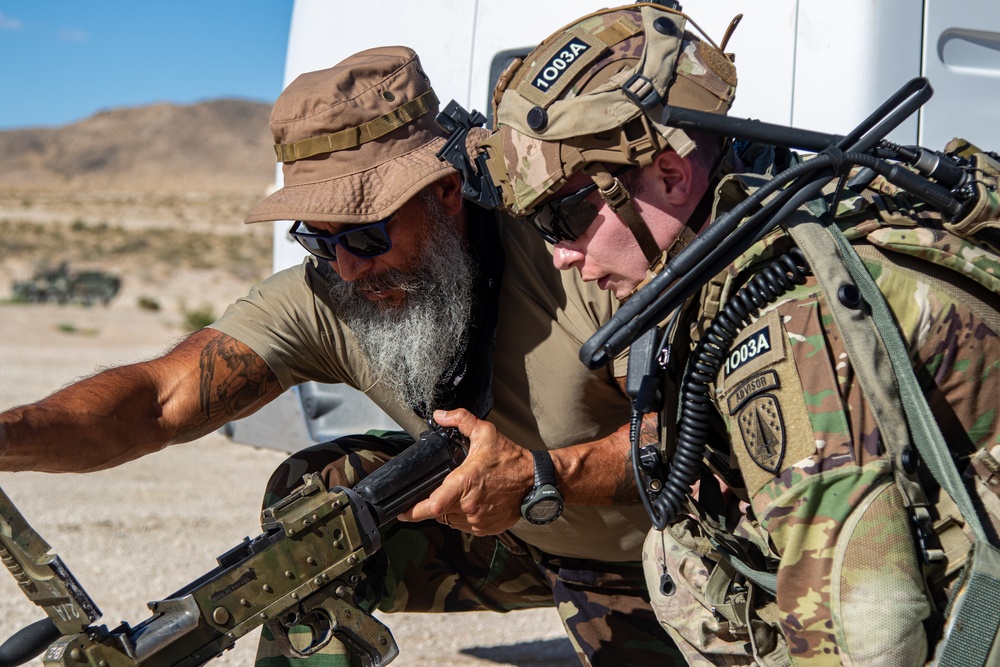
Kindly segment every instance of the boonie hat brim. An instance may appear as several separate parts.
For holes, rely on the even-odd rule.
[[[435,157],[446,141],[442,138],[436,138],[431,142],[376,166],[354,174],[301,184],[284,186],[256,205],[245,219],[246,223],[281,220],[301,220],[340,223],[366,223],[388,218],[422,189],[454,170],[449,164]]]
[[[388,218],[423,188],[455,170],[435,155],[444,145],[443,131],[435,122],[439,103],[413,49],[394,46],[365,50],[330,68],[300,75],[281,93],[272,110],[270,125],[279,161],[283,161],[283,186],[255,206],[245,218],[246,223],[281,220],[298,220],[361,224]]]

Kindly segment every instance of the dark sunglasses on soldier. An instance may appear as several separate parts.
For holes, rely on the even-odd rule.
[[[592,183],[571,194],[548,202],[539,207],[530,217],[532,224],[546,240],[553,245],[563,241],[572,242],[579,238],[596,219],[599,206],[585,200],[589,195],[598,189],[597,183]],[[630,165],[611,173],[613,177],[617,177],[634,167]]]
[[[360,258],[372,258],[387,253],[393,245],[385,228],[391,217],[372,223],[353,226],[345,231],[333,234],[310,231],[305,221],[296,221],[288,234],[297,241],[302,247],[315,256],[328,261],[336,261],[338,246]]]

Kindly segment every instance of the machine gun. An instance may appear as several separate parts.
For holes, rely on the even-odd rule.
[[[218,557],[218,566],[165,599],[147,604],[153,615],[134,627],[125,622],[112,630],[93,624],[102,616],[98,608],[46,542],[30,526],[5,493],[0,489],[0,558],[31,601],[43,608],[49,617],[23,628],[0,646],[0,667],[15,667],[44,652],[44,665],[107,667],[196,667],[232,648],[238,639],[263,624],[273,632],[280,649],[287,657],[305,657],[317,652],[335,636],[370,667],[389,664],[399,653],[390,630],[358,605],[354,592],[364,576],[362,563],[381,548],[380,528],[427,495],[465,459],[468,441],[455,429],[436,427],[421,434],[419,441],[350,489],[338,487],[328,490],[317,473],[306,475],[301,486],[262,512],[262,535],[245,541]],[[293,646],[288,632],[295,627],[307,628],[309,644]]]

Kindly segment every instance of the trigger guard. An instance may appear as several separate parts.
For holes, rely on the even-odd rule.
[[[352,653],[360,658],[367,667],[380,667],[389,663],[398,655],[398,647],[389,629],[372,615],[341,600],[332,600],[333,609],[323,606],[316,606],[301,614],[302,608],[295,612],[299,623],[287,626],[277,619],[266,624],[273,633],[279,650],[285,657],[293,658],[309,657],[322,649],[335,637]],[[302,650],[291,646],[288,630],[296,625],[308,628],[311,635],[311,643]],[[317,634],[323,635],[317,640]]]
[[[271,630],[280,651],[285,657],[295,659],[306,658],[313,655],[324,648],[335,636],[334,630],[336,622],[325,609],[319,607],[303,614],[297,611],[280,620],[267,623]],[[310,642],[306,647],[299,649],[293,646],[289,637],[289,630],[296,627],[304,627],[308,629],[310,634]]]

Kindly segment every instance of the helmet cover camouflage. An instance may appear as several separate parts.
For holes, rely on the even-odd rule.
[[[735,95],[736,71],[731,59],[706,37],[703,41],[685,28],[690,25],[702,32],[685,14],[651,3],[639,3],[592,13],[551,35],[521,61],[515,61],[499,80],[494,97],[496,132],[480,146],[487,153],[490,176],[503,193],[504,207],[516,215],[528,215],[539,200],[559,189],[569,177],[589,162],[644,165],[669,146],[684,156],[696,147],[683,131],[659,123],[665,104],[723,114],[729,110]]]

